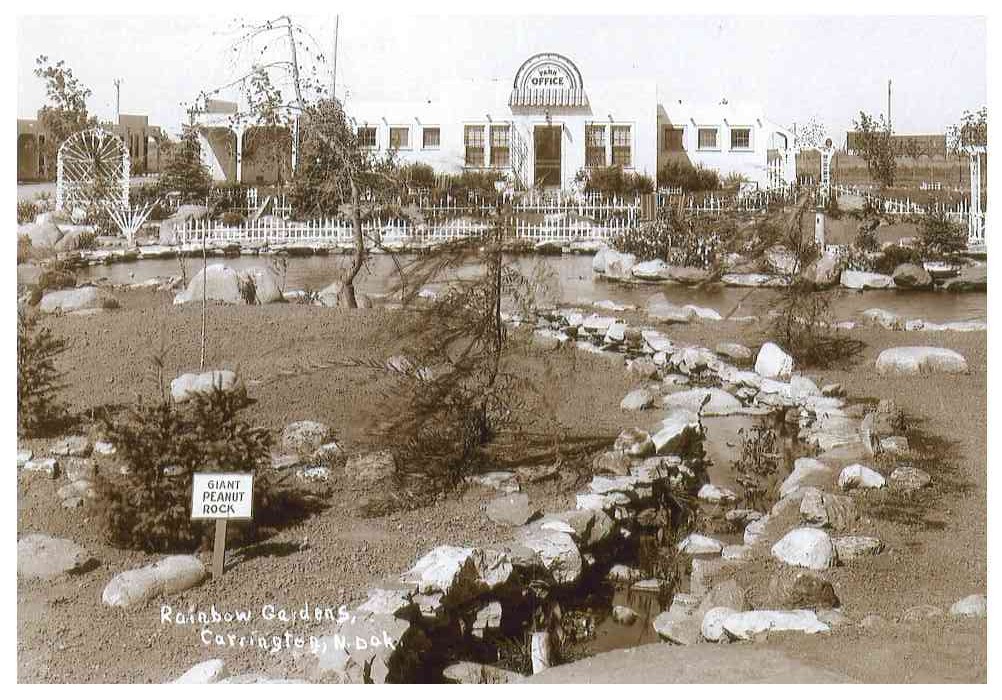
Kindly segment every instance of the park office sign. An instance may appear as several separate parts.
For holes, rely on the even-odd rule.
[[[541,53],[533,56],[523,63],[516,74],[509,102],[509,107],[534,108],[560,107],[573,108],[587,108],[588,102],[580,72],[574,63],[562,55],[551,53]]]
[[[193,476],[192,507],[191,519],[253,519],[253,473],[217,473],[195,472]]]

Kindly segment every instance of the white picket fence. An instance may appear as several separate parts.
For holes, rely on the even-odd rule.
[[[177,242],[183,246],[202,245],[203,238],[206,246],[257,245],[279,246],[318,245],[345,247],[353,245],[354,234],[351,222],[345,219],[330,219],[300,222],[273,220],[248,221],[239,226],[224,226],[221,221],[188,220],[184,225],[175,229]],[[491,229],[491,223],[465,219],[457,219],[438,224],[417,224],[402,218],[377,218],[363,223],[362,230],[368,245],[374,247],[404,244],[425,245],[465,238],[485,236]],[[601,224],[564,220],[547,223],[529,222],[513,218],[505,224],[517,239],[535,243],[566,243],[589,240],[607,241],[635,226],[637,222],[627,217],[614,217]]]

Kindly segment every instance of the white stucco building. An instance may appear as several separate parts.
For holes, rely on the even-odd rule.
[[[718,170],[723,175],[738,173],[761,187],[795,181],[794,134],[767,119],[760,109],[751,105],[723,104],[696,107],[660,91],[654,81],[628,80],[605,82],[587,80],[567,57],[547,52],[531,57],[517,69],[513,79],[443,83],[439,97],[422,102],[348,102],[346,108],[356,122],[361,141],[372,149],[395,149],[401,162],[424,162],[439,171],[456,173],[466,169],[497,169],[509,172],[521,187],[536,186],[568,189],[581,168],[615,165],[656,178],[659,167],[672,160],[685,160]]]

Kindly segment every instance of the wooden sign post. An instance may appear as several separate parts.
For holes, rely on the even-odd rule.
[[[217,579],[221,577],[224,569],[226,532],[228,520],[248,520],[253,518],[253,473],[216,473],[198,472],[193,474],[192,502],[191,519],[215,519],[215,529],[212,574]]]

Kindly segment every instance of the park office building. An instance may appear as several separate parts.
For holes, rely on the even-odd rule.
[[[769,171],[782,173],[783,182],[793,183],[796,176],[793,133],[769,121],[756,107],[727,104],[726,100],[712,107],[693,107],[680,100],[662,100],[655,82],[625,79],[605,82],[586,80],[573,62],[560,54],[540,53],[526,60],[518,69],[513,80],[452,83],[443,85],[439,99],[420,102],[351,102],[345,106],[356,123],[362,146],[379,151],[394,149],[400,161],[426,163],[440,172],[457,173],[467,170],[495,169],[510,172],[517,186],[570,189],[577,173],[584,168],[617,165],[654,179],[659,168],[673,159],[718,170],[723,176],[737,172],[763,189],[770,184]]]

